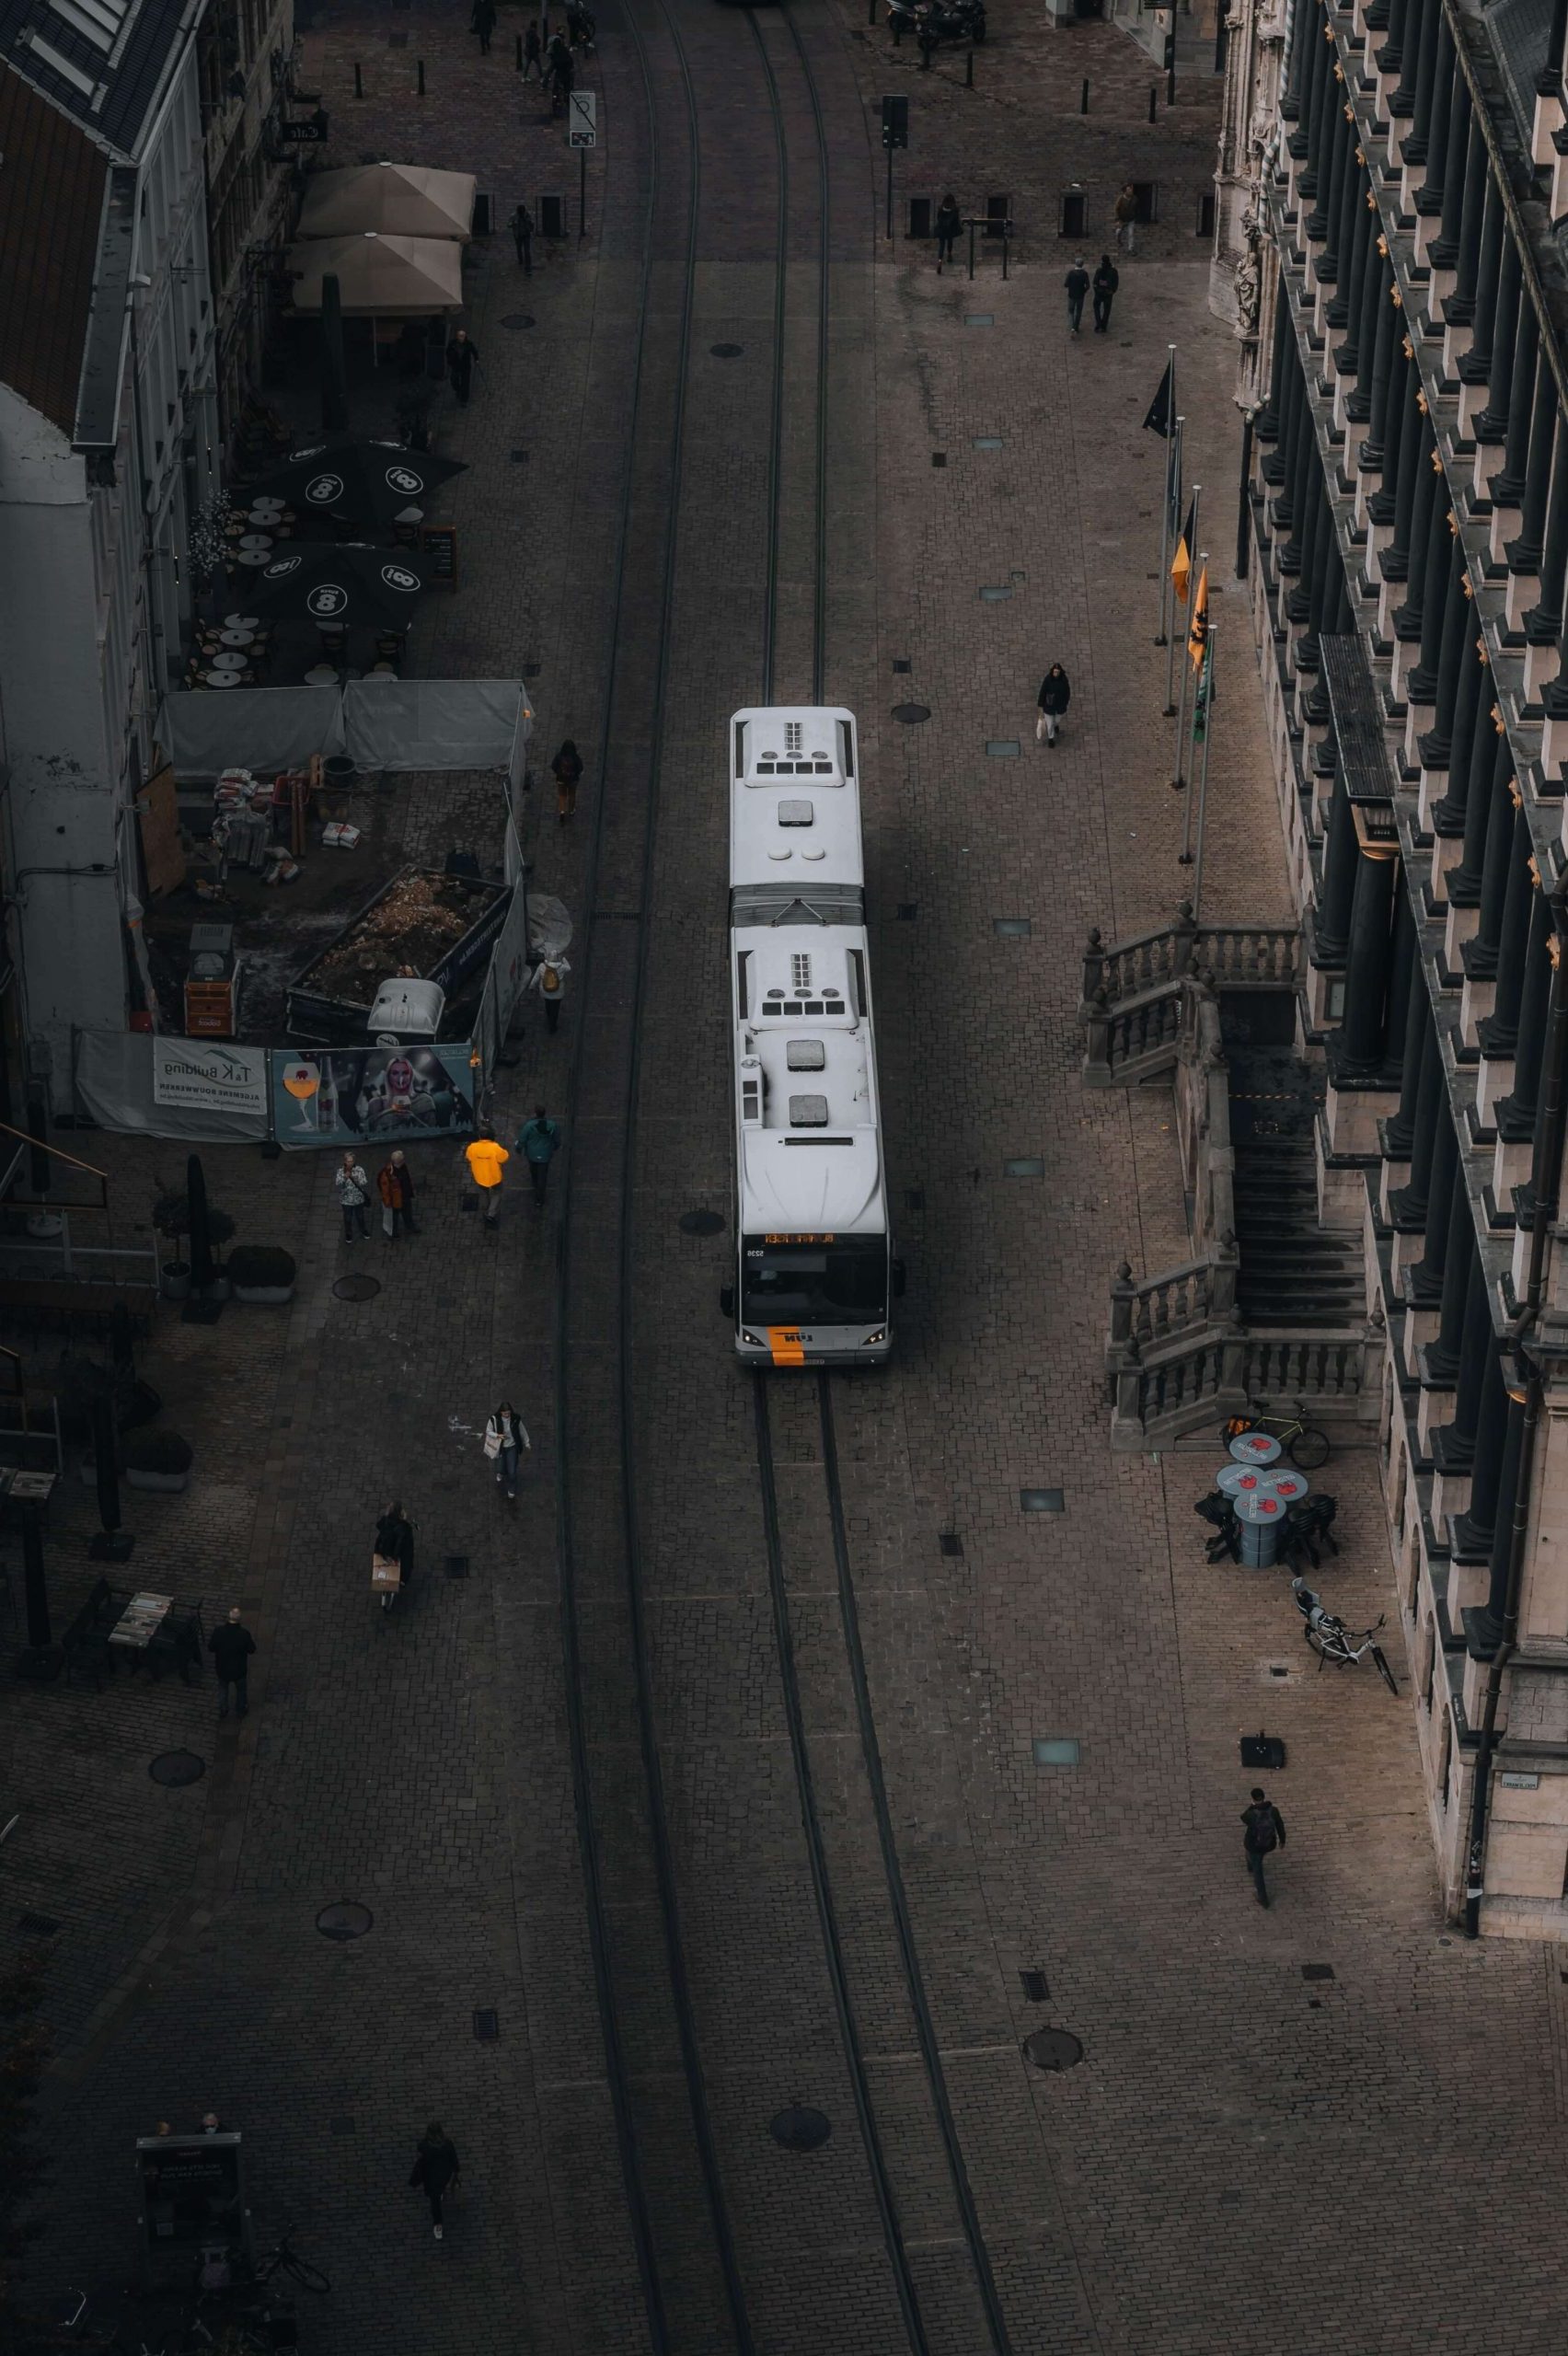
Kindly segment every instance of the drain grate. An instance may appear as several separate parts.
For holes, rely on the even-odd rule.
[[[931,464],[933,468],[945,468],[947,462],[947,453],[933,453],[931,456]]]
[[[1320,1963],[1304,1965],[1300,1968],[1303,1980],[1311,1982],[1334,1981],[1336,1975],[1333,1966]]]
[[[1064,1492],[1062,1488],[1023,1488],[1020,1493],[1020,1508],[1027,1513],[1061,1514],[1065,1512]]]
[[[1080,1744],[1077,1738],[1036,1738],[1032,1746],[1034,1763],[1041,1766],[1075,1767],[1079,1762]]]
[[[991,313],[974,313],[964,316],[964,325],[972,327],[988,327],[994,324],[995,315]]]
[[[1044,1162],[1043,1157],[1020,1157],[1008,1161],[1005,1165],[1006,1174],[1013,1178],[1043,1178],[1044,1174]]]
[[[1028,2059],[1043,2071],[1059,2072],[1071,2068],[1081,2062],[1084,2053],[1083,2043],[1069,2032],[1060,2028],[1044,2028],[1032,2033],[1024,2041],[1023,2050]]]
[[[1032,2003],[1043,2003],[1049,2000],[1049,1988],[1044,1973],[1040,1969],[1020,1969],[1019,1975],[1026,2000]]]
[[[369,1301],[378,1294],[381,1288],[380,1281],[367,1274],[353,1274],[336,1279],[332,1288],[335,1296],[344,1300],[362,1303]]]
[[[769,2123],[769,2131],[776,2142],[788,2150],[806,2152],[817,2149],[829,2139],[832,2131],[830,2119],[819,2110],[809,2107],[793,2106],[778,2113]]]
[[[178,1750],[158,1755],[151,1761],[148,1772],[152,1780],[165,1787],[177,1788],[190,1785],[202,1779],[206,1771],[204,1760],[188,1750]]]
[[[978,592],[979,599],[984,602],[1001,602],[1009,600],[1013,595],[1012,586],[1004,584],[981,586]]]
[[[444,1556],[443,1565],[445,1576],[449,1579],[465,1579],[470,1575],[470,1559],[467,1554],[450,1553]]]
[[[909,674],[912,670],[912,662],[908,659],[894,658],[892,664],[894,674]]]
[[[896,905],[895,920],[903,922],[910,922],[917,919],[918,911],[918,903],[904,903]]]
[[[1004,437],[997,435],[980,435],[972,437],[972,446],[977,450],[997,450],[1004,447]]]
[[[954,1558],[963,1557],[964,1547],[962,1536],[955,1532],[944,1532],[940,1534],[939,1541],[940,1552],[943,1556]]]
[[[351,1941],[365,1935],[373,1928],[374,1917],[369,1908],[356,1901],[336,1901],[323,1908],[315,1918],[315,1926],[323,1936],[336,1942]]]
[[[696,1209],[682,1215],[679,1221],[680,1228],[685,1233],[700,1236],[709,1236],[721,1232],[726,1225],[722,1216],[709,1209]]]
[[[1020,756],[1021,747],[1020,740],[986,740],[986,753],[988,758],[1015,758]]]
[[[502,328],[508,331],[520,331],[531,329],[536,324],[535,315],[521,313],[505,315],[501,321]]]
[[[28,1912],[18,1918],[17,1932],[24,1937],[40,1939],[52,1937],[62,1928],[59,1921],[39,1913]]]
[[[332,2135],[340,2137],[352,2135],[356,2131],[355,2121],[353,2118],[346,2116],[338,2116],[329,2119],[329,2131]]]
[[[529,451],[525,448],[514,448],[509,453],[510,462],[514,465],[522,465],[529,462]]]
[[[1025,918],[997,918],[993,919],[993,930],[997,936],[1006,938],[1032,938],[1032,919]]]
[[[893,716],[904,725],[922,724],[931,718],[931,708],[922,703],[905,702],[893,708]]]
[[[905,1208],[912,1212],[922,1212],[924,1208],[924,1192],[920,1189],[907,1189],[905,1195]]]
[[[495,2041],[499,2039],[499,2014],[495,2008],[479,2008],[473,2012],[473,2034],[476,2041]]]
[[[715,344],[710,349],[711,356],[722,359],[732,359],[742,355],[744,348],[740,343],[726,342]]]

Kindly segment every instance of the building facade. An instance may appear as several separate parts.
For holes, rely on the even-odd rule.
[[[220,419],[225,451],[232,449],[244,399],[260,381],[272,296],[286,241],[294,174],[286,130],[293,77],[294,0],[210,0],[198,34],[198,71],[209,196],[209,242],[216,321],[216,374]]]
[[[1213,299],[1236,320],[1250,458],[1243,486],[1254,620],[1300,926],[1298,1043],[1327,1068],[1316,1139],[1317,1213],[1326,1230],[1361,1230],[1368,1314],[1387,1329],[1380,1406],[1386,1512],[1405,1623],[1434,1838],[1450,1909],[1483,1931],[1562,1936],[1568,1927],[1568,1244],[1562,1231],[1563,1094],[1568,1067],[1568,275],[1557,225],[1568,212],[1562,9],[1453,0],[1296,0],[1288,24],[1271,0],[1242,0],[1233,12]]]
[[[75,1036],[84,1027],[122,1028],[147,1001],[136,802],[155,768],[156,709],[179,666],[191,611],[190,522],[216,492],[220,455],[196,35],[202,0],[0,1],[0,761],[4,761],[4,867],[26,1087],[33,1100],[68,1109]]]

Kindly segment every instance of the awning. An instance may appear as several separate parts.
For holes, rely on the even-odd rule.
[[[451,238],[386,237],[371,232],[356,236],[312,239],[289,248],[286,265],[295,277],[292,297],[297,311],[320,311],[323,277],[331,274],[339,279],[342,313],[385,317],[417,316],[462,308],[461,244]]]
[[[477,182],[472,174],[386,162],[329,169],[311,177],[307,186],[296,235],[302,238],[334,237],[372,231],[389,237],[453,239],[470,236]]]

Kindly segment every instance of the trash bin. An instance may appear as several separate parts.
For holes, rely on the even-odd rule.
[[[1250,1567],[1271,1567],[1277,1562],[1280,1531],[1285,1520],[1286,1504],[1270,1484],[1261,1477],[1255,1488],[1239,1490],[1233,1500],[1240,1532],[1240,1564]]]

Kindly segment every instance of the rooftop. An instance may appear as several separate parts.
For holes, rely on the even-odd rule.
[[[103,221],[108,162],[89,138],[16,73],[0,62],[0,379],[67,435],[74,438]]]
[[[61,110],[127,159],[137,159],[147,124],[184,40],[200,11],[200,0],[0,0],[0,54]]]

